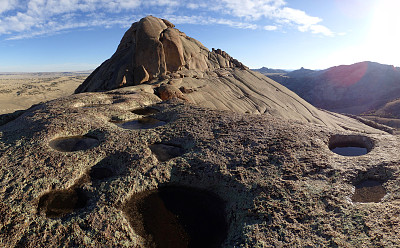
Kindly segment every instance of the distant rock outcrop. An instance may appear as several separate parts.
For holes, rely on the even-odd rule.
[[[264,67],[257,69],[253,69],[251,70],[256,71],[260,73],[265,75],[272,74],[284,74],[288,73],[288,71],[279,69],[275,69]]]

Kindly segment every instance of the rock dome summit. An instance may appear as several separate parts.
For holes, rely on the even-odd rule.
[[[131,91],[143,91],[155,94],[163,100],[177,98],[196,105],[213,109],[227,110],[239,113],[270,114],[290,119],[314,123],[337,128],[362,129],[371,129],[350,118],[317,109],[288,89],[265,76],[261,74],[250,70],[240,62],[220,49],[209,50],[198,41],[180,31],[169,21],[151,16],[147,16],[132,25],[124,35],[115,53],[103,63],[76,89],[75,93],[104,91],[122,88]]]
[[[221,68],[246,68],[243,64],[229,56],[227,53],[218,49],[211,52],[198,41],[181,32],[169,21],[151,16],[147,16],[138,22],[132,24],[131,28],[126,32],[113,56],[107,60],[92,73],[82,85],[77,88],[76,93],[91,91],[103,91],[150,82],[159,78],[180,77],[183,75],[171,74],[180,71],[189,70],[195,73],[200,73]]]
[[[396,247],[400,242],[400,140],[387,127],[315,108],[286,88],[261,74],[253,72],[220,50],[208,50],[197,41],[178,31],[167,21],[149,16],[132,25],[123,38],[115,54],[105,62],[77,89],[76,94],[36,105],[27,110],[7,115],[0,123],[0,247],[276,247]],[[358,156],[345,156],[332,152],[335,147],[364,147],[368,153]]]

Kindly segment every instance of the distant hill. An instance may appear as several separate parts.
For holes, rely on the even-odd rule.
[[[400,68],[390,65],[386,65],[373,62],[361,62],[350,65],[341,65],[318,71],[305,69],[304,68],[283,74],[275,75],[267,75],[272,79],[282,84],[295,92],[304,99],[317,107],[340,113],[356,114],[369,113],[376,111],[388,103],[400,97]]]
[[[276,73],[280,74],[284,73],[282,74],[285,74],[289,72],[286,70],[279,69],[275,69],[264,67],[257,69],[253,69],[251,70],[256,71],[265,75],[272,74],[276,74]]]

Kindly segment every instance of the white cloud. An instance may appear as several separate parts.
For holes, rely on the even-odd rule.
[[[315,34],[322,34],[328,36],[334,36],[334,33],[326,27],[321,25],[311,25],[309,28],[310,31]]]
[[[0,14],[7,11],[12,9],[16,7],[17,5],[18,7],[18,1],[14,0],[0,0]]]
[[[214,18],[199,16],[182,16],[166,15],[161,17],[170,21],[175,24],[193,24],[208,25],[217,24],[221,25],[225,25],[236,28],[245,29],[254,29],[252,30],[259,28],[258,25],[246,22],[239,22],[221,18]]]
[[[227,10],[231,14],[238,17],[243,17],[247,19],[251,19],[255,20],[260,18],[264,16],[265,17],[269,17],[272,13],[285,4],[285,2],[280,0],[222,0],[223,5],[221,8]]]
[[[322,19],[317,17],[313,17],[308,15],[303,11],[291,8],[285,7],[281,9],[280,9],[275,12],[273,16],[280,19],[287,20],[296,24],[309,26],[312,25],[316,24],[322,21]]]
[[[197,3],[189,3],[187,4],[187,8],[192,9],[194,9],[207,8],[207,4],[205,3],[201,3],[195,2]]]
[[[266,25],[268,26],[264,26],[263,29],[268,31],[272,31],[277,30],[278,27],[276,26],[270,25]]]
[[[0,35],[6,35],[12,38],[34,37],[79,27],[92,27],[97,26],[110,27],[114,25],[130,26],[125,21],[132,20],[133,13],[152,13],[156,16],[169,16],[172,22],[179,24],[187,23],[200,24],[217,24],[244,29],[253,29],[276,30],[277,26],[284,32],[287,27],[294,27],[303,32],[333,36],[334,34],[331,30],[321,24],[322,18],[310,16],[304,11],[287,7],[287,3],[283,0],[222,0],[218,1],[210,0],[90,0],[0,0]],[[192,12],[196,10],[196,16],[190,16]],[[218,18],[212,17],[218,14]]]
[[[244,18],[247,20],[258,20],[264,17],[280,23],[285,23],[291,25],[297,25],[299,30],[303,32],[310,31],[313,33],[318,33],[329,36],[333,36],[333,32],[328,28],[318,23],[322,22],[322,18],[310,16],[308,14],[301,10],[285,7],[286,2],[282,0],[223,0],[225,7],[230,14],[239,17]]]

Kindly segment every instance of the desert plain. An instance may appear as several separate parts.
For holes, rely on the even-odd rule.
[[[0,115],[14,112],[14,111],[27,109],[33,105],[55,99],[61,97],[71,95],[74,91],[86,78],[91,72],[49,72],[23,73],[15,72],[13,73],[0,73]]]

